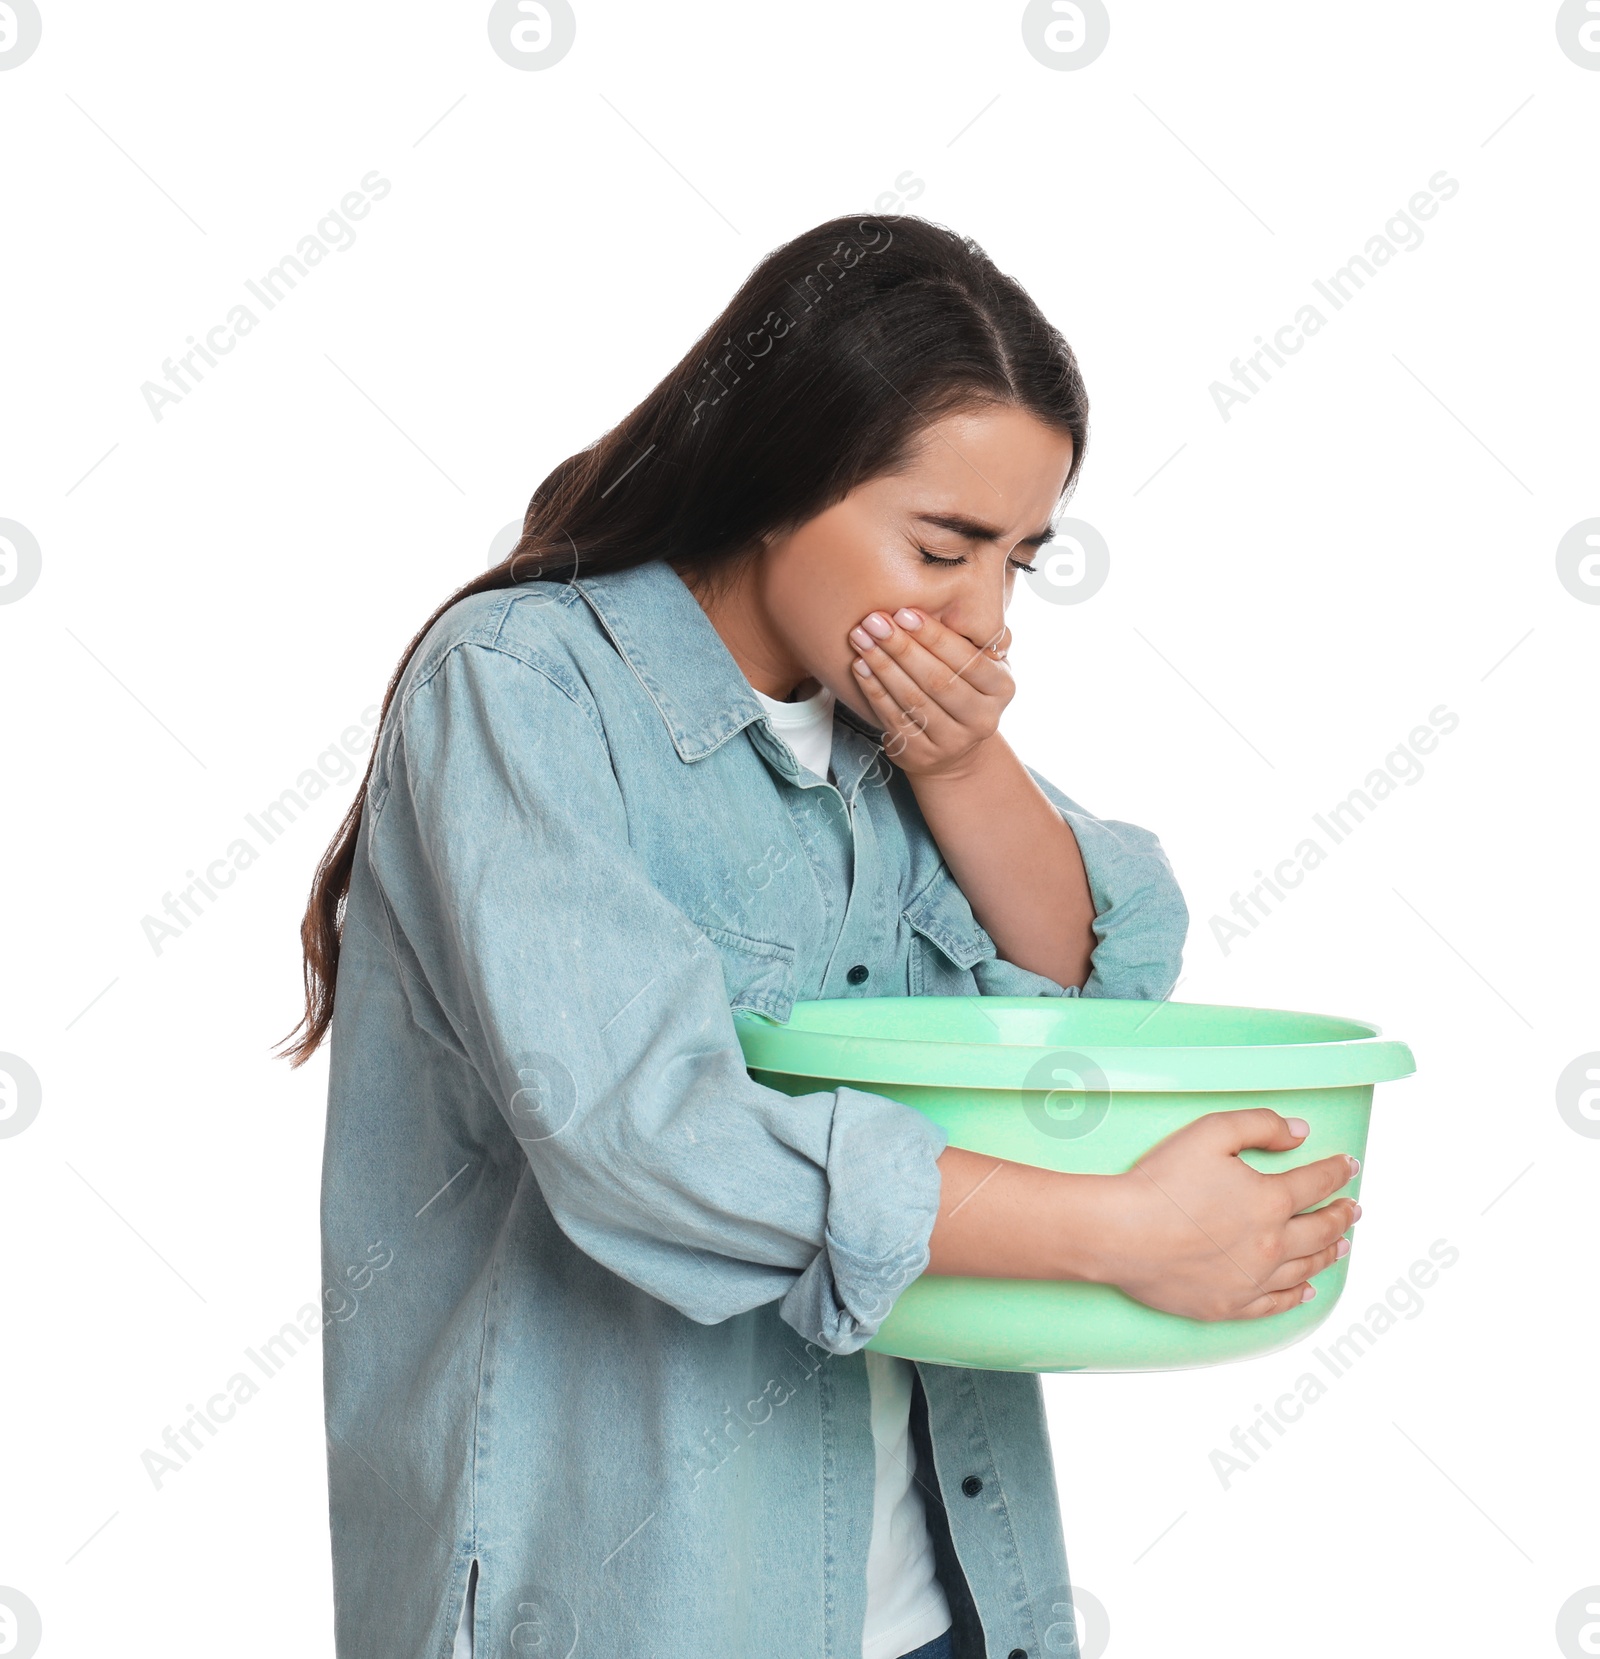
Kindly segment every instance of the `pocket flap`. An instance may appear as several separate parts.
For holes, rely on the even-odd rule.
[[[907,923],[936,947],[960,969],[969,969],[977,960],[998,954],[995,942],[977,922],[965,897],[946,865],[942,861],[934,877],[902,912]]]
[[[795,999],[794,946],[754,938],[696,921],[696,925],[719,952],[731,1009],[748,1009],[786,1023]]]

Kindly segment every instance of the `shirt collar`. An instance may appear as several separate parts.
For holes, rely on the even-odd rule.
[[[581,593],[657,708],[682,760],[693,763],[705,757],[752,723],[759,723],[760,740],[751,735],[774,765],[794,782],[800,772],[787,746],[777,739],[751,684],[685,582],[664,558],[656,558],[641,564],[575,579],[572,585]],[[848,795],[881,749],[881,733],[836,699],[833,713],[848,730],[836,736],[844,743],[848,772],[834,760],[842,794]]]

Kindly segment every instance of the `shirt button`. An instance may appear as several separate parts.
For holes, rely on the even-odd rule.
[[[869,976],[869,970],[864,964],[856,964],[849,969],[846,978],[853,985],[858,985],[866,981]]]
[[[962,1482],[962,1490],[964,1494],[970,1497],[976,1496],[982,1491],[984,1483],[980,1477],[968,1475]]]
[[[1008,1656],[1008,1659],[1028,1659],[1026,1650],[1019,1648],[1014,1648]]]

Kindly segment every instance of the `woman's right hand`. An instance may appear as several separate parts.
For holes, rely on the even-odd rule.
[[[1290,1151],[1304,1138],[1309,1126],[1264,1107],[1210,1113],[1168,1135],[1124,1174],[1100,1178],[1112,1184],[1103,1208],[1093,1277],[1158,1310],[1206,1321],[1251,1318],[1286,1311],[1308,1298],[1308,1280],[1339,1258],[1341,1237],[1361,1211],[1354,1199],[1339,1199],[1308,1214],[1297,1214],[1348,1183],[1358,1165],[1342,1152],[1275,1174],[1258,1171],[1236,1155],[1244,1148]]]

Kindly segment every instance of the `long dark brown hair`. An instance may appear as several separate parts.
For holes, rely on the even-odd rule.
[[[565,581],[665,558],[687,579],[719,578],[760,550],[762,538],[796,528],[866,481],[907,463],[923,427],[956,410],[996,404],[1015,406],[1071,436],[1074,450],[1062,497],[1071,493],[1088,438],[1088,401],[1073,350],[1015,280],[1001,272],[975,241],[915,215],[887,218],[842,217],[818,225],[777,248],[756,266],[725,309],[653,390],[611,430],[555,467],[532,494],[518,542],[504,560],[456,590],[420,628],[400,660],[383,699],[380,727],[408,662],[432,625],[450,606],[471,595],[530,581]],[[331,1022],[343,916],[376,742],[361,787],[317,869],[301,927],[305,1012],[282,1053],[297,1067],[315,1052]]]

